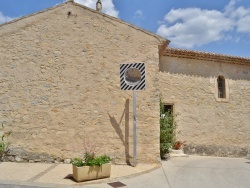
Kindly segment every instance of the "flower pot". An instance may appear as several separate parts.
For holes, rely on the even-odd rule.
[[[107,163],[100,166],[86,166],[78,167],[73,165],[73,178],[78,182],[97,179],[103,178],[107,178],[110,177],[111,169],[111,163]]]
[[[179,142],[174,144],[174,149],[179,150],[181,148],[182,144]]]

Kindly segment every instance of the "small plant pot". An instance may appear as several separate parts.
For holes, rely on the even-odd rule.
[[[181,143],[177,143],[174,145],[174,149],[179,150],[181,147],[182,146]]]
[[[110,177],[111,169],[111,163],[107,163],[100,166],[86,166],[78,167],[74,165],[73,166],[73,178],[78,182],[86,181],[91,180],[99,179],[103,178],[107,178]]]

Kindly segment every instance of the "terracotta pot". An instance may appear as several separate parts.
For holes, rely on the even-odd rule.
[[[175,142],[174,149],[179,150],[181,148],[182,144],[178,142],[176,144]]]

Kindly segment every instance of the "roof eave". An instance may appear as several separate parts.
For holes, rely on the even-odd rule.
[[[228,63],[235,64],[239,64],[250,65],[250,58],[246,58],[237,56],[232,56],[228,55],[220,54],[205,52],[198,51],[186,50],[175,48],[166,48],[162,53],[163,56],[177,57],[182,58],[194,59],[201,60],[217,62]]]

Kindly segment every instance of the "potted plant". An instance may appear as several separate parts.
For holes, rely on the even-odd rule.
[[[71,163],[73,167],[73,178],[78,182],[84,181],[110,177],[111,169],[111,162],[110,164],[111,159],[110,157],[106,155],[96,156],[94,150],[86,150],[85,148],[85,153],[83,158],[75,158],[71,159]]]
[[[173,146],[173,149],[178,150],[182,149],[183,147],[184,145],[185,147],[186,143],[185,145],[186,141],[176,141]]]

